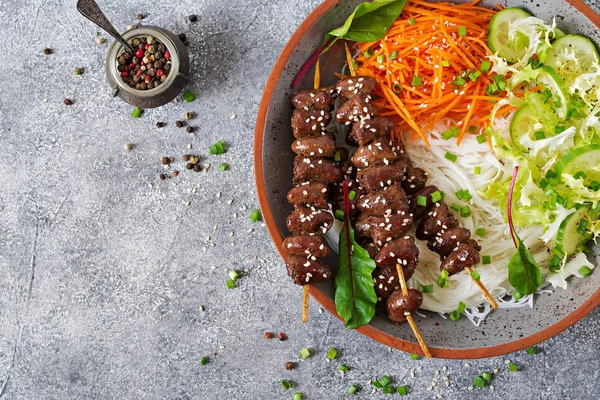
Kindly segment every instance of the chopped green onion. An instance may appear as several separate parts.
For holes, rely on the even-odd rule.
[[[446,151],[445,158],[454,163],[457,159],[457,156],[454,154]]]
[[[378,55],[377,58],[377,63],[382,64],[385,60],[385,56],[383,55]]]
[[[370,49],[372,48],[368,48],[363,54],[364,57],[368,59],[372,57],[374,54],[374,52]]]
[[[234,281],[238,279],[239,275],[237,271],[235,270],[231,270],[228,273],[228,277],[229,275],[230,279]]]
[[[391,378],[390,378],[387,376],[382,376],[378,381],[381,385],[383,387],[388,386],[391,382]]]
[[[480,281],[481,278],[479,272],[474,270],[473,270],[470,275],[475,281]]]
[[[292,387],[292,383],[288,380],[286,379],[282,379],[281,382],[281,386],[282,386],[284,390],[288,390]]]
[[[460,208],[460,213],[462,217],[467,217],[471,216],[471,210],[469,206],[464,206]]]
[[[398,386],[397,391],[400,396],[403,396],[407,395],[408,391],[408,387],[405,385],[401,385],[403,386]]]
[[[438,201],[442,200],[442,196],[443,197],[440,191],[436,191],[432,193],[431,194],[430,196],[433,203],[437,203]]]
[[[359,387],[355,385],[351,385],[348,390],[348,394],[350,395],[354,395],[359,391]]]
[[[443,278],[447,278],[449,276],[449,272],[448,271],[444,269],[444,270],[441,271],[440,276]]]
[[[372,382],[372,385],[376,387],[377,388],[382,388],[382,387],[381,383],[377,380],[376,380]]]
[[[351,190],[348,195],[349,200],[352,201],[355,199],[357,193],[353,190]]]
[[[485,228],[477,228],[475,232],[478,236],[482,236],[482,237],[486,235],[487,232]]]
[[[501,81],[497,83],[498,89],[502,91],[504,91],[506,88],[506,84],[507,86],[506,82],[502,81]]]
[[[455,203],[454,203],[450,206],[450,210],[451,209],[458,212],[459,211],[460,211],[461,206]]]
[[[558,272],[561,268],[562,264],[562,260],[561,257],[555,255],[551,257],[549,264],[549,268],[550,272],[554,273]]]
[[[232,289],[236,288],[235,281],[233,280],[227,280],[226,283],[228,289]]]
[[[415,25],[416,22],[414,18],[412,18],[408,19],[409,26],[410,25]]]
[[[486,255],[482,256],[482,264],[487,265],[487,264],[491,264],[491,256],[489,255]]]
[[[250,215],[249,217],[253,222],[257,222],[261,220],[262,218],[261,213],[259,209],[254,209]]]
[[[392,87],[392,90],[397,94],[401,92],[402,92],[402,87],[399,83],[395,82]]]
[[[487,136],[483,134],[476,136],[477,141],[479,144],[483,144],[483,143],[487,142]]]
[[[497,84],[495,83],[491,83],[493,84],[489,84],[486,89],[486,93],[489,95],[494,95],[499,89]]]
[[[327,353],[327,358],[331,360],[333,360],[337,357],[338,351],[334,348],[330,348],[328,352]]]
[[[425,207],[427,204],[427,197],[425,196],[418,195],[417,198],[417,205]]]
[[[592,272],[588,267],[584,266],[577,271],[584,277],[587,277],[591,275]]]
[[[517,364],[513,363],[510,363],[509,366],[509,371],[514,372],[518,371],[518,367]]]
[[[336,151],[334,155],[334,161],[337,162],[341,161],[341,156],[339,151]]]
[[[224,171],[228,169],[229,168],[229,164],[225,163],[221,163],[218,168],[219,170]]]
[[[413,76],[411,82],[411,86],[421,86],[422,82],[422,77],[418,76]]]
[[[393,60],[397,58],[398,56],[398,51],[396,50],[392,52],[388,58],[389,60]]]
[[[478,376],[474,379],[473,384],[476,386],[480,388],[484,388],[485,386],[486,381],[480,376]]]
[[[484,380],[488,382],[491,381],[492,377],[493,376],[489,373],[487,372],[483,372],[485,373],[481,373],[483,374],[481,375]]]
[[[587,178],[587,174],[583,171],[578,171],[572,176],[576,179],[585,179]]]
[[[218,142],[211,146],[209,146],[210,153],[214,155],[217,154],[222,154],[226,152],[225,146],[224,145],[222,141],[218,141]]]
[[[142,114],[142,110],[140,108],[136,107],[134,108],[133,108],[131,112],[131,116],[134,118],[140,118]]]
[[[182,95],[183,100],[186,102],[191,102],[195,100],[196,98],[196,96],[190,90],[186,90]]]
[[[293,394],[293,400],[302,400],[303,398],[303,394],[299,392],[297,392]]]
[[[470,201],[472,199],[472,195],[470,193],[466,188],[463,192],[463,200],[468,201]]]
[[[338,366],[338,370],[342,372],[347,372],[349,369],[349,367],[344,364],[342,364]]]
[[[536,140],[540,140],[545,139],[545,133],[542,131],[538,131],[534,133]]]
[[[485,72],[489,72],[490,66],[491,68],[491,63],[489,61],[485,60],[483,60],[480,67],[480,71]]]
[[[444,140],[448,140],[454,137],[458,137],[460,133],[459,129],[457,127],[453,127],[441,133],[441,135]]]
[[[457,191],[456,190],[455,194],[459,200],[462,200],[464,198],[464,194],[465,190],[461,189]]]
[[[412,360],[416,360],[420,359],[420,356],[416,354],[410,353],[409,352],[410,357]]]
[[[439,276],[441,277],[438,277],[436,282],[439,287],[442,288],[446,288],[448,285],[448,280]]]
[[[454,84],[460,87],[460,86],[464,86],[466,83],[466,81],[461,77],[459,77],[452,81],[453,85]]]
[[[535,355],[537,353],[537,349],[534,347],[528,347],[526,350],[527,353],[531,355]]]
[[[345,217],[345,212],[342,210],[338,210],[340,209],[336,210],[334,214],[336,219],[343,221]]]
[[[481,167],[479,166],[475,166],[474,169],[474,174],[476,175],[480,175],[481,173]]]
[[[311,356],[311,352],[309,348],[303,348],[302,350],[301,348],[300,354],[303,359],[305,359]]]
[[[458,321],[460,318],[460,313],[456,310],[449,313],[449,319],[452,321]]]
[[[464,26],[459,26],[458,29],[458,33],[460,37],[462,37],[466,36],[467,32],[466,27]]]
[[[441,65],[445,67],[449,67],[450,66],[450,62],[447,60],[442,60],[441,63]]]
[[[203,356],[200,361],[200,364],[203,365],[207,364],[209,360],[209,357],[207,356]]]
[[[472,133],[478,132],[477,131],[477,127],[475,125],[471,125],[470,127],[469,125],[468,131]]]
[[[461,301],[458,306],[457,310],[459,313],[463,313],[466,309],[466,305],[465,303]]]
[[[476,81],[476,80],[478,76],[476,73],[470,73],[468,76],[471,81]],[[481,74],[478,70],[477,72],[480,74]]]
[[[384,386],[382,390],[382,393],[385,394],[392,394],[392,393],[394,390],[395,389],[391,386]]]
[[[432,293],[434,292],[434,288],[433,285],[421,285],[421,292],[424,293]]]

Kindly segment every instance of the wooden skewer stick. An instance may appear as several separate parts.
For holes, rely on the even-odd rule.
[[[310,285],[303,285],[303,295],[302,318],[302,322],[308,322],[309,304]],[[318,89],[320,86],[320,63],[318,59],[315,66],[314,81],[314,89]]]
[[[473,271],[471,267],[465,267],[464,270],[469,274],[484,296],[494,310],[498,309],[498,305],[494,298],[491,295],[485,286],[481,281],[476,279],[471,275]]]
[[[406,318],[426,358],[429,359],[432,357],[431,353],[426,344],[412,316],[413,315],[408,314]],[[402,266],[398,263],[396,266],[399,277],[402,292],[404,296],[408,296],[408,288],[405,279]]]
[[[354,67],[354,64],[352,56],[348,45],[346,41],[344,42],[345,48],[345,52],[349,70],[352,77],[356,75],[356,71]]]

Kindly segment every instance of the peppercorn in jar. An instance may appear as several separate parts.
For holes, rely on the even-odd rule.
[[[146,90],[156,88],[166,81],[172,66],[171,56],[170,52],[165,45],[152,35],[135,37],[129,41],[135,50],[135,55],[125,50],[117,59],[117,68],[124,83],[137,90]]]

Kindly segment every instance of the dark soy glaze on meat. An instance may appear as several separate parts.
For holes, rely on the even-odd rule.
[[[427,243],[429,249],[440,255],[441,260],[442,259],[449,255],[453,250],[463,243],[468,243],[470,239],[471,235],[470,231],[468,229],[460,227],[456,227],[444,231],[429,240],[428,245]]]
[[[326,158],[315,158],[300,156],[296,156],[294,162],[294,183],[299,184],[310,180],[319,182],[332,183],[341,182],[343,177],[342,171],[340,169],[334,162]]]
[[[295,255],[307,257],[312,256],[318,258],[326,257],[329,253],[329,249],[326,245],[322,236],[310,235],[291,235],[284,240],[283,244],[283,248],[286,253],[290,255]]]
[[[429,209],[433,204],[431,198],[431,194],[439,190],[435,185],[431,185],[423,188],[417,192],[413,194],[409,201],[409,209],[415,219],[416,220],[420,219],[427,213]],[[422,196],[426,198],[426,205],[422,206],[418,205],[417,200],[418,196]]]
[[[311,109],[307,110],[303,109],[295,109],[292,115],[291,124],[294,137],[298,139],[303,137],[321,134],[322,130],[328,125],[331,120],[331,113],[327,110]]]
[[[442,262],[439,269],[448,271],[449,275],[453,275],[462,271],[466,267],[471,267],[477,265],[480,261],[480,257],[479,252],[480,248],[476,241],[472,240],[467,243],[459,245],[457,249],[453,250]]]
[[[370,192],[377,191],[396,182],[400,182],[404,179],[406,170],[410,162],[408,159],[402,158],[388,165],[376,166],[357,171],[357,180],[359,184],[365,191]]]
[[[405,212],[408,212],[408,199],[405,193],[401,188],[399,183],[397,183],[376,192],[372,192],[366,195],[362,196],[358,202],[358,207],[361,212],[370,215],[380,215]]]
[[[408,195],[412,195],[416,193],[425,187],[427,183],[428,177],[426,172],[422,169],[410,166],[408,167],[405,175],[406,179],[404,180],[402,185],[404,190]]]
[[[414,237],[408,236],[404,237],[395,239],[385,244],[377,254],[375,258],[376,265],[380,268],[386,269],[388,268],[393,269],[398,264],[403,265],[406,279],[410,279],[418,263],[419,251],[418,247],[416,246]]]
[[[295,206],[294,211],[287,217],[286,226],[290,232],[296,234],[308,234],[313,233],[318,235],[325,234],[333,224],[333,217],[329,212],[319,209],[302,206]]]
[[[426,215],[419,223],[416,230],[416,237],[421,240],[425,240],[432,239],[441,232],[450,229],[457,227],[459,224],[457,220],[449,209],[446,203],[440,201],[434,204],[429,210]]]
[[[355,76],[339,80],[334,86],[334,91],[339,95],[345,99],[349,99],[354,96],[358,94],[369,94],[373,92],[377,84],[377,82],[374,78],[366,76]]]
[[[307,109],[313,108],[314,109],[319,109],[330,110],[333,105],[333,98],[327,89],[312,89],[310,90],[302,90],[294,94],[292,98],[292,103],[294,107],[298,109],[302,108]]]
[[[363,119],[378,115],[380,111],[379,107],[375,106],[371,103],[371,97],[366,94],[359,94],[354,96],[338,108],[335,117],[335,122],[342,124],[349,125],[354,122],[357,122]]]
[[[397,160],[399,156],[392,144],[386,140],[378,140],[378,141],[359,147],[355,154],[353,155],[352,160],[353,164],[358,168],[368,168],[369,166],[388,165]]]
[[[408,295],[404,296],[401,290],[394,291],[388,298],[386,304],[389,318],[395,323],[402,323],[406,321],[406,317],[420,308],[424,297],[420,291],[413,289],[408,289]]]
[[[306,182],[297,186],[296,186],[289,191],[287,195],[287,199],[290,204],[309,204],[315,207],[325,209],[329,208],[328,201],[328,186],[326,183],[318,182]]]
[[[336,149],[335,141],[332,133],[326,135],[310,136],[295,140],[292,145],[292,151],[299,155],[321,157],[330,157],[334,156]]]
[[[288,275],[292,277],[294,283],[300,285],[320,283],[332,275],[331,269],[316,259],[311,258],[307,258],[303,256],[289,255],[286,260],[286,264]]]

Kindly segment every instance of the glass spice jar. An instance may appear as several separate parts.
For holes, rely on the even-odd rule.
[[[118,70],[118,57],[125,52],[124,46],[116,40],[109,49],[106,61],[106,73],[109,84],[113,91],[113,96],[118,96],[130,105],[141,108],[153,108],[161,106],[173,100],[182,90],[187,82],[187,78],[189,71],[189,60],[187,48],[176,35],[162,28],[154,26],[140,26],[122,34],[123,38],[130,43],[135,37],[152,37],[164,44],[171,55],[171,67],[167,79],[159,86],[151,89],[139,90],[131,87],[123,81]]]

